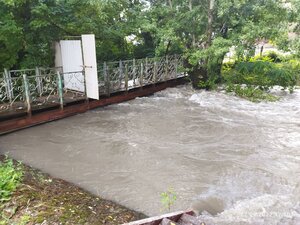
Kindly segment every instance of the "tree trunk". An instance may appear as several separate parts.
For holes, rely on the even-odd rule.
[[[209,57],[208,57],[203,61],[205,62],[199,62],[197,66],[190,69],[190,76],[194,88],[204,88],[204,87],[203,85],[199,86],[201,80],[205,85],[209,79],[210,74],[209,73],[209,67],[208,69],[209,63]],[[207,37],[206,41],[204,45],[204,48],[208,48],[210,47],[212,42],[213,28],[213,17],[214,1],[216,0],[210,0],[209,3],[209,7],[207,17],[208,15],[208,21],[206,37]],[[207,90],[208,88],[209,87],[205,87]],[[191,5],[191,0],[190,3]]]
[[[262,57],[263,56],[264,46],[263,44],[260,49],[260,57]]]
[[[192,47],[195,47],[196,45],[196,38],[194,32],[192,35]],[[192,0],[189,0],[189,10],[192,11],[193,9]],[[195,21],[193,18],[193,23]]]
[[[204,88],[199,86],[200,82],[203,81],[207,80],[208,75],[207,70],[202,63],[200,63],[196,66],[192,65],[188,62],[188,59],[186,59],[185,61],[184,59],[184,64],[183,66],[189,70],[188,75],[189,73],[189,77],[192,83],[193,88],[195,89],[199,89]]]
[[[211,83],[217,83],[221,82],[221,71],[224,58],[226,54],[224,54],[216,61],[218,62],[211,65],[212,59],[211,61],[210,57],[217,57],[215,56],[208,56],[202,61],[197,64],[197,66],[190,65],[188,61],[184,64],[189,70],[189,75],[192,82],[193,87],[197,89],[201,88],[210,89],[211,87]],[[209,48],[212,44],[214,28],[213,26],[214,20],[214,14],[215,0],[209,0],[209,7],[207,13],[207,22],[206,39],[202,46],[205,49]],[[224,23],[220,31],[224,39],[227,35],[227,30],[226,23]],[[190,12],[192,9],[192,0],[189,0],[189,6]],[[194,46],[194,40],[193,43]]]
[[[208,18],[207,35],[207,37],[206,48],[210,47],[212,41],[213,27],[213,17],[214,1],[216,0],[211,0],[209,1]]]

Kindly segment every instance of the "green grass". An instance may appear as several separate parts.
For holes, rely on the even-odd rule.
[[[0,203],[4,202],[9,200],[12,194],[16,189],[20,183],[22,179],[23,175],[23,171],[21,163],[19,163],[15,165],[12,160],[6,157],[2,163],[0,160]]]
[[[12,159],[5,157],[4,160],[0,161],[0,225],[4,225],[9,224],[9,219],[5,213],[3,212],[3,208],[4,204],[10,200],[14,191],[15,191],[20,184],[22,180],[24,172],[21,163],[14,163]],[[28,218],[23,217],[20,221],[19,225],[26,224],[28,219]],[[12,212],[15,212],[16,208],[17,207],[13,207],[11,208]]]

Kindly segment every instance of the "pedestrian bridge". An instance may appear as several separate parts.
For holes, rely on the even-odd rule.
[[[181,56],[175,55],[157,58],[150,58],[112,62],[104,62],[98,69],[98,83],[100,100],[88,99],[86,92],[86,81],[83,70],[64,73],[60,67],[52,68],[37,68],[33,69],[4,71],[0,76],[0,133],[8,132],[76,114],[84,112],[97,107],[129,100],[136,97],[148,95],[161,90],[184,82],[187,75],[183,69]]]

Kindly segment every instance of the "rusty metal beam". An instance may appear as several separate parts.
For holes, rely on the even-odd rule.
[[[142,89],[140,88],[133,89],[127,92],[125,91],[113,94],[109,97],[104,97],[99,100],[92,100],[84,102],[79,102],[73,105],[65,106],[62,110],[61,108],[45,110],[42,112],[34,113],[30,116],[22,116],[12,119],[7,119],[3,121],[0,121],[0,135],[37,125],[60,119],[82,113],[95,108],[109,105],[131,100],[137,97],[147,96],[164,89],[186,83],[185,77],[176,79],[154,85],[144,86]]]

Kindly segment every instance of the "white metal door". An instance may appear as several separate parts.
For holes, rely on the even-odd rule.
[[[65,88],[76,91],[83,92],[85,91],[84,78],[82,71],[83,71],[83,61],[82,52],[81,41],[79,40],[61,40],[60,43],[61,52],[63,69],[64,75],[64,82]]]
[[[97,69],[96,52],[95,37],[92,33],[88,35],[82,35],[82,48],[84,63],[85,77],[86,85],[87,97],[94,99],[99,99],[99,95],[98,76]]]

